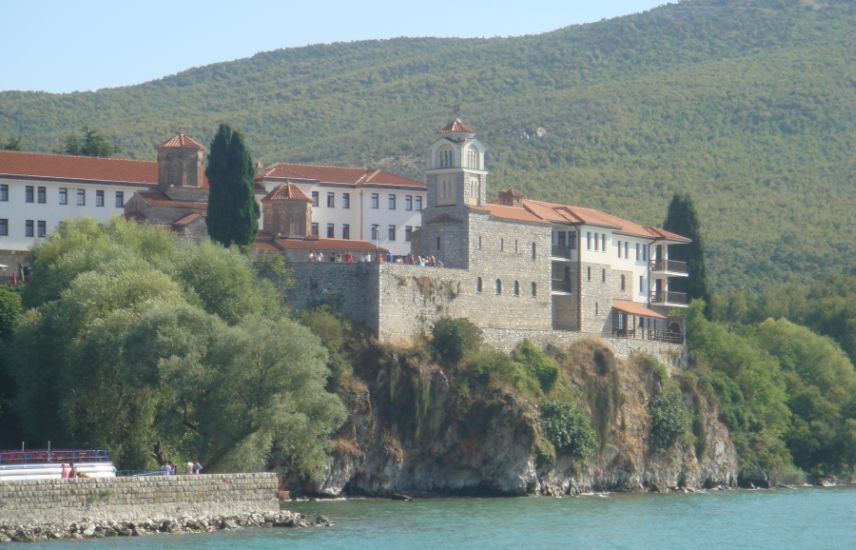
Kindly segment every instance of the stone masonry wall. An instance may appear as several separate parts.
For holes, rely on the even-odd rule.
[[[162,519],[184,516],[215,516],[278,511],[277,478],[274,473],[191,475],[20,481],[0,482],[0,525],[7,526],[78,522],[86,518],[93,521],[140,521],[144,519]]]
[[[286,293],[291,306],[298,310],[313,308],[325,303],[330,305],[334,310],[342,313],[350,319],[366,326],[374,333],[378,335],[379,303],[378,291],[379,287],[379,273],[383,264],[367,263],[355,263],[351,264],[327,262],[314,263],[308,262],[295,262],[288,266],[293,270],[295,283]]]
[[[581,323],[580,331],[588,333],[612,336],[614,320],[611,314],[612,299],[631,300],[634,287],[633,275],[631,271],[616,270],[605,264],[583,262],[580,267],[581,271],[580,275]],[[620,290],[620,279],[623,274],[625,278],[625,291]],[[591,276],[590,281],[588,275],[590,268]]]

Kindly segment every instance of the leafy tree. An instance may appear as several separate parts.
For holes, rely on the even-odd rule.
[[[690,298],[704,300],[706,303],[710,301],[704,257],[704,247],[701,234],[700,223],[694,204],[689,195],[676,193],[669,204],[667,216],[664,222],[664,229],[679,234],[692,240],[690,244],[669,247],[669,258],[677,260],[686,261],[688,268],[689,278],[672,278],[669,284],[671,289],[678,291],[686,292]]]
[[[677,443],[681,437],[689,431],[691,418],[679,390],[672,390],[663,392],[653,397],[648,404],[648,412],[650,420],[650,442],[652,449],[659,452],[669,449]]]
[[[97,130],[84,126],[82,129],[82,136],[67,135],[62,152],[66,154],[96,157],[109,157],[117,152],[116,146],[112,144]]]
[[[14,446],[20,441],[17,427],[21,424],[11,407],[15,392],[15,381],[7,371],[7,366],[6,348],[11,337],[16,323],[22,312],[22,300],[17,287],[0,286],[0,448]]]
[[[9,138],[6,143],[2,145],[2,150],[13,151],[21,151],[21,137],[15,137],[13,138]]]
[[[512,351],[510,355],[511,359],[521,365],[537,380],[541,390],[545,393],[549,392],[555,385],[559,376],[559,368],[555,361],[545,353],[537,346],[530,341],[525,339],[516,346]]]
[[[481,344],[481,330],[466,318],[452,318],[444,317],[436,321],[432,330],[431,348],[440,362],[447,366],[457,365],[468,353],[478,350]]]
[[[544,405],[541,412],[541,424],[547,437],[559,451],[563,451],[576,458],[582,459],[591,455],[595,450],[597,443],[597,437],[588,420],[573,404],[567,402],[551,401]]]
[[[240,132],[234,131],[226,124],[221,124],[211,146],[206,174],[209,182],[209,197],[207,219],[208,231],[211,238],[225,246],[237,245],[244,247],[254,242],[258,229],[259,207],[255,199],[253,183],[254,171],[252,160],[245,146]]]

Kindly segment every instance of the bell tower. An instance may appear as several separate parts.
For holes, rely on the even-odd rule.
[[[426,171],[427,207],[460,206],[483,206],[486,202],[486,184],[487,172],[485,168],[485,148],[475,137],[476,131],[465,124],[459,119],[455,119],[440,131],[440,137],[429,149],[428,167]]]
[[[174,187],[205,187],[206,183],[203,177],[204,173],[204,157],[205,147],[191,138],[183,134],[179,134],[156,146],[158,169],[158,186],[162,191]]]

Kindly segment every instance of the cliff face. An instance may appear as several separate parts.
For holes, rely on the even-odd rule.
[[[508,389],[492,387],[485,378],[467,378],[452,370],[445,370],[414,354],[389,352],[378,348],[366,354],[359,373],[369,391],[345,394],[351,418],[340,432],[326,479],[312,490],[325,495],[354,494],[381,495],[399,492],[568,495],[591,491],[627,491],[688,489],[737,484],[737,456],[727,429],[718,419],[714,403],[689,383],[682,384],[683,399],[694,415],[693,436],[663,452],[650,451],[647,402],[658,390],[658,382],[645,360],[617,361],[607,348],[591,341],[575,346],[566,356],[573,368],[563,367],[563,374],[579,392],[578,408],[589,417],[600,441],[595,454],[585,460],[575,460],[560,453],[544,452],[538,405]]]

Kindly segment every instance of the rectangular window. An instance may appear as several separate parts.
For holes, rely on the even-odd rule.
[[[644,276],[640,276],[639,279],[639,292],[642,294],[646,293],[645,292],[644,280]]]
[[[388,228],[388,238],[391,242],[396,240],[396,226],[394,225],[389,225]]]
[[[412,236],[412,226],[407,225],[409,226],[405,226],[405,241],[407,242],[411,242]]]
[[[40,204],[46,204],[46,187],[40,186],[37,189],[37,202]]]
[[[422,205],[423,201],[421,196],[417,196],[415,197],[416,205],[416,211],[422,211]]]
[[[327,238],[331,238],[329,239],[335,238],[335,228],[334,224],[330,223],[328,223],[326,227],[326,234]]]
[[[85,206],[86,202],[86,190],[84,189],[77,189],[77,206]]]
[[[617,254],[618,258],[621,258],[621,254],[622,250],[621,241],[619,240],[616,241],[617,247]]]
[[[591,281],[591,267],[587,267],[587,281]]]
[[[607,235],[602,233],[601,238],[601,245],[602,243],[601,250],[604,252],[608,251],[607,250]]]
[[[28,237],[33,237],[34,235],[34,221],[32,220],[26,220],[25,223],[25,236]]]
[[[482,237],[480,234],[478,237],[477,244],[477,248],[478,250],[482,250]]]
[[[349,224],[343,224],[342,227],[342,239],[347,240],[350,238]]]
[[[9,198],[9,188],[7,184],[0,184],[0,202],[8,202]]]
[[[314,207],[318,207],[319,205],[319,193],[316,191],[312,191],[311,194],[312,202],[312,206]]]
[[[317,237],[319,234],[319,225],[316,221],[311,224],[311,234]]]
[[[405,195],[405,210],[408,211],[412,211],[413,209],[413,196],[411,195]]]
[[[638,260],[640,259],[640,244],[638,243],[636,243],[635,248],[635,259]]]
[[[372,193],[371,196],[371,208],[374,209],[378,209],[379,207],[379,194],[377,193]]]
[[[62,205],[67,205],[68,203],[68,189],[66,188],[60,188],[59,191],[59,204]]]
[[[38,237],[45,237],[46,235],[46,221],[42,220],[39,220],[37,225],[38,233],[37,232]]]
[[[396,208],[396,195],[394,194],[389,194],[388,199],[388,206],[390,210],[395,210]]]
[[[587,250],[591,250],[591,232],[587,232],[586,235],[586,240]]]
[[[626,240],[624,243],[624,257],[625,259],[628,258],[629,254],[628,253],[629,248],[629,244]]]
[[[96,190],[96,207],[103,207],[104,205],[104,191],[102,190]]]
[[[0,219],[0,236],[8,236],[8,219]]]
[[[334,192],[328,192],[327,195],[327,207],[332,208],[336,207],[335,206],[335,196]]]
[[[349,209],[350,207],[350,193],[343,193],[342,196],[342,208],[345,209]]]
[[[648,244],[642,246],[642,257],[643,261],[647,261]]]
[[[577,236],[576,231],[571,231],[569,232],[568,233],[568,245],[571,250],[575,250],[576,248],[576,242]]]
[[[25,191],[25,202],[28,203],[33,203],[34,201],[34,187],[32,186],[26,186]]]
[[[371,240],[376,242],[379,238],[379,225],[377,224],[372,224],[371,227]]]
[[[115,207],[118,208],[123,208],[124,206],[124,192],[122,191],[116,191],[115,194]]]
[[[594,237],[594,251],[598,251],[599,249],[599,241],[598,234],[595,234]]]

